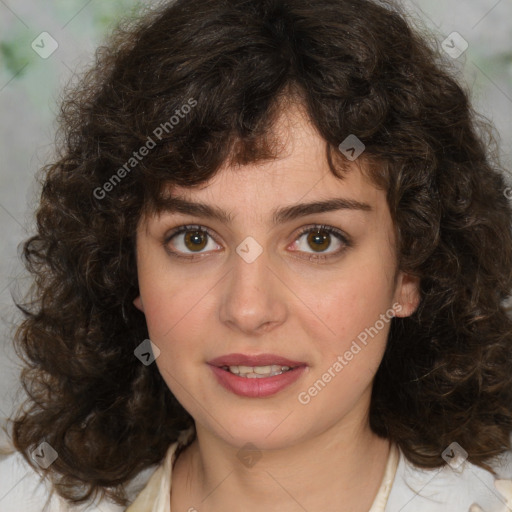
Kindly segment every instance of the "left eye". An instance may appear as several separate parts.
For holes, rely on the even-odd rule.
[[[313,248],[313,254],[317,253],[324,254],[332,245],[332,240],[334,236],[339,248],[338,250],[331,251],[327,254],[331,255],[338,253],[350,245],[348,238],[339,230],[330,226],[320,226],[308,227],[301,231],[295,243],[300,251],[308,252],[300,244],[300,240],[304,238],[308,247]]]
[[[201,226],[192,226],[181,226],[169,234],[164,240],[164,244],[171,255],[180,258],[193,259],[195,254],[200,254],[213,250],[217,250],[221,248],[215,241],[215,238],[208,228]],[[332,239],[335,238],[335,245],[338,244],[338,250],[330,251],[326,254],[330,256],[340,253],[347,247],[351,245],[347,236],[342,232],[334,227],[321,225],[317,225],[307,227],[301,230],[294,242],[294,251],[303,252],[308,252],[301,241],[301,239],[305,240],[308,247],[313,251],[308,254],[316,254],[323,255],[333,244]],[[169,249],[169,245],[172,245],[176,250]]]

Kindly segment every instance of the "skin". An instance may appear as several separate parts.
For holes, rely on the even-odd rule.
[[[217,206],[234,215],[231,223],[172,212],[142,218],[137,229],[137,258],[140,295],[133,303],[145,314],[151,340],[162,351],[155,362],[171,391],[195,419],[197,438],[178,458],[174,466],[171,505],[173,512],[187,511],[193,507],[200,512],[236,510],[335,511],[368,512],[381,482],[389,452],[389,442],[371,433],[368,418],[372,383],[385,349],[389,322],[368,343],[307,405],[299,402],[297,398],[325,373],[361,333],[398,302],[397,316],[411,315],[419,303],[418,280],[397,270],[393,224],[384,191],[377,189],[354,164],[342,181],[331,174],[325,156],[325,143],[298,106],[282,112],[274,126],[283,146],[278,159],[231,169],[225,166],[207,184],[193,188],[172,188],[173,195]],[[249,354],[274,353],[309,365],[301,379],[273,396],[262,398],[239,397],[222,388],[206,363],[214,357],[235,352]],[[274,226],[270,218],[275,208],[339,196],[371,205],[371,211],[347,209],[313,214]],[[188,224],[211,228],[218,240],[207,238],[198,255],[182,234],[168,242],[166,248],[197,257],[191,261],[170,256],[162,241],[173,228]],[[350,237],[351,246],[346,246],[333,235],[324,255],[333,255],[322,262],[309,259],[319,248],[298,230],[317,223],[338,228]],[[250,265],[236,253],[236,247],[250,235],[264,250]],[[261,457],[256,464],[248,468],[237,455],[246,442],[257,446]]]

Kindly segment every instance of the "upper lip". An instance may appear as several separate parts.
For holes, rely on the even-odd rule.
[[[246,366],[250,367],[275,365],[292,367],[305,366],[307,363],[295,361],[273,354],[248,355],[236,353],[224,355],[208,361],[208,364],[218,367],[229,366]]]

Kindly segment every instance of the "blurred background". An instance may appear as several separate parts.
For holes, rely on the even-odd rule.
[[[16,404],[23,398],[18,383],[19,363],[12,349],[12,338],[19,315],[13,303],[13,297],[19,298],[29,283],[19,258],[19,244],[33,233],[33,215],[39,189],[34,177],[36,171],[51,160],[56,126],[55,118],[62,89],[76,73],[87,67],[92,61],[95,49],[122,16],[133,16],[139,7],[156,5],[155,1],[118,0],[114,1],[84,0],[0,0],[0,290],[0,421],[11,414]],[[404,0],[402,4],[417,27],[430,32],[430,37],[453,65],[459,78],[470,92],[476,110],[493,121],[501,141],[501,159],[506,168],[512,170],[512,0]]]

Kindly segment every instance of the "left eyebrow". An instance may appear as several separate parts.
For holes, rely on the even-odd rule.
[[[340,198],[332,198],[326,200],[307,203],[301,203],[294,205],[279,208],[273,211],[272,220],[274,225],[280,224],[312,214],[342,210],[347,210],[372,211],[372,207],[366,203],[350,199]],[[213,218],[229,225],[233,220],[232,214],[221,209],[216,206],[203,203],[190,201],[177,197],[160,198],[159,205],[159,210],[170,213],[175,212],[205,218]]]

